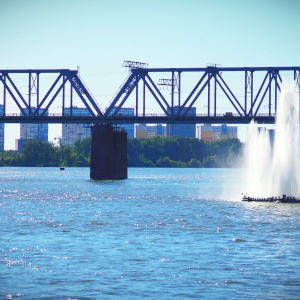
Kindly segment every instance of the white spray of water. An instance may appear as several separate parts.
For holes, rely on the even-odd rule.
[[[299,100],[295,83],[289,85],[284,83],[282,87],[281,95],[277,112],[274,144],[271,146],[270,137],[267,130],[263,128],[259,128],[252,122],[249,127],[247,144],[245,150],[246,168],[247,168],[245,192],[252,197],[276,197],[284,195],[291,196],[300,197],[300,168],[299,113]]]

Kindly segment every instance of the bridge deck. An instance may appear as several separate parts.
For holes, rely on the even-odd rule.
[[[113,124],[135,124],[139,123],[158,124],[158,123],[165,124],[249,124],[253,120],[259,124],[275,124],[275,116],[259,116],[254,118],[250,117],[243,117],[237,116],[227,117],[222,115],[213,117],[211,116],[202,115],[179,117],[171,117],[153,114],[152,115],[140,116],[126,116],[122,117],[118,116],[111,117],[83,116],[70,116],[52,115],[35,117],[15,116],[0,116],[0,123],[44,123],[55,124],[70,123],[77,124],[75,123],[88,124],[100,124],[104,123]]]

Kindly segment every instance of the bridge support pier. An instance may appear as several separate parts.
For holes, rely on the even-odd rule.
[[[126,179],[128,178],[127,169],[127,133],[123,131],[117,131],[110,125],[93,125],[91,128],[91,151],[90,174],[90,179],[101,180],[115,180]]]

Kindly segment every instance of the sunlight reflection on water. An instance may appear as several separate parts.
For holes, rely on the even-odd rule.
[[[88,180],[89,169],[71,168],[61,172],[53,168],[1,168],[0,173],[1,182],[0,209],[2,214],[0,245],[0,293],[1,297],[22,295],[22,299],[45,298],[59,299],[74,298],[152,298],[169,299],[173,297],[183,298],[232,299],[263,298],[297,298],[300,291],[300,279],[297,272],[299,268],[300,224],[299,220],[300,206],[243,202],[231,196],[229,187],[234,187],[235,178],[240,176],[241,169],[129,169],[129,180],[103,182]]]

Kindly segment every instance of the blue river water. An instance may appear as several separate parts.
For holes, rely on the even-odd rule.
[[[243,177],[241,169],[162,169],[130,168],[127,181],[94,181],[89,179],[89,168],[66,168],[63,172],[56,168],[0,168],[0,299],[191,299],[300,299],[300,204],[250,203],[241,202],[239,187]]]

